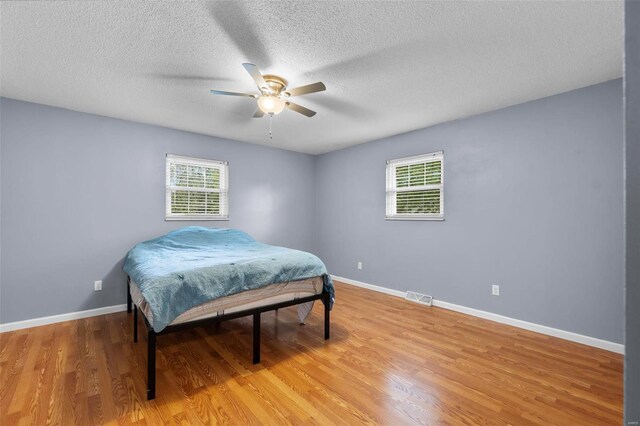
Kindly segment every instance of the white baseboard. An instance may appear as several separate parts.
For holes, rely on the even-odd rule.
[[[370,284],[346,278],[333,275],[331,275],[332,279],[351,285],[368,289],[383,293],[402,298],[405,298],[406,292],[396,290]]]
[[[501,323],[555,337],[595,347],[617,353],[624,354],[624,345],[617,343],[558,329],[505,316],[489,312],[463,306],[439,300],[433,298],[433,304],[434,306]],[[350,279],[332,275],[334,280],[348,284],[376,291],[398,297],[405,298],[406,292],[395,290]]]
[[[599,348],[620,354],[624,354],[624,345],[542,325],[521,320],[493,313],[434,299],[433,304],[434,306],[505,324],[535,332]],[[31,319],[22,321],[0,324],[0,333],[78,319],[118,312],[126,310],[126,304],[122,304],[82,311]],[[383,293],[397,297],[405,298],[406,292],[392,289],[342,277],[332,275],[332,279],[351,285]]]
[[[0,333],[5,332],[51,324],[72,320],[74,320],[118,312],[126,310],[126,304],[117,305],[93,309],[69,313],[43,317],[20,321],[2,324],[0,324]]]

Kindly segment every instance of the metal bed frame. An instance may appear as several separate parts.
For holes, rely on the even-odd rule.
[[[154,400],[156,393],[156,336],[212,324],[218,324],[225,321],[247,316],[253,316],[253,364],[258,364],[260,360],[260,322],[262,313],[321,299],[324,305],[324,339],[328,340],[330,336],[330,294],[323,289],[322,293],[273,304],[203,319],[168,326],[159,332],[155,332],[144,314],[142,314],[147,328],[147,348],[148,352],[147,367],[147,400]],[[130,277],[127,275],[127,312],[131,314],[133,306],[133,338],[134,344],[138,339],[138,307],[132,301],[130,290]]]

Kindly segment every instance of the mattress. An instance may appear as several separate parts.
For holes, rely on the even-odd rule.
[[[153,314],[153,328],[157,333],[173,322],[183,313],[210,301],[275,284],[322,277],[329,308],[334,304],[334,291],[332,281],[324,264],[316,255],[302,251],[260,243],[244,232],[234,229],[190,226],[172,231],[165,235],[135,245],[125,256],[123,270],[138,286]]]
[[[323,277],[314,277],[307,279],[273,284],[263,287],[234,294],[209,301],[194,307],[179,315],[170,325],[175,325],[259,307],[319,294],[323,292]],[[153,327],[153,314],[149,305],[144,298],[137,284],[132,280],[130,284],[130,292],[133,303],[138,306],[149,322]],[[314,301],[298,305],[298,318],[302,324],[310,312]]]

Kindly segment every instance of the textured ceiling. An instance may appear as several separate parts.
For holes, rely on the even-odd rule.
[[[622,75],[623,2],[335,2],[136,2],[28,2],[1,3],[1,96],[86,112],[310,153],[321,153],[617,78]],[[296,102],[319,112],[311,119],[287,110],[273,119],[274,139],[268,139],[268,119],[251,119],[256,107],[254,99],[209,95],[209,89],[255,92],[255,85],[240,64],[253,61],[264,72],[286,77],[292,87],[322,80],[328,91],[296,98]]]

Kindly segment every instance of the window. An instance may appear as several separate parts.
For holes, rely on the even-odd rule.
[[[433,153],[387,161],[386,219],[405,220],[443,220],[443,151]]]
[[[183,157],[167,154],[166,161],[166,220],[228,220],[228,162]]]

